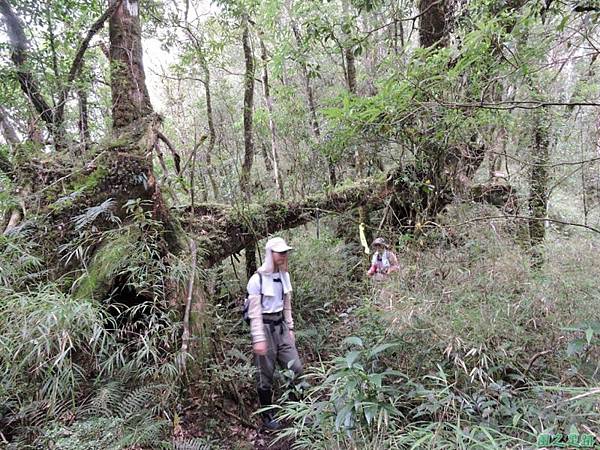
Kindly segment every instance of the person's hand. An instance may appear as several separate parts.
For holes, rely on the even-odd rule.
[[[289,330],[289,335],[292,341],[292,343],[295,343],[295,334],[293,330]]]
[[[263,356],[267,354],[267,341],[261,341],[253,344],[253,351],[256,355]]]

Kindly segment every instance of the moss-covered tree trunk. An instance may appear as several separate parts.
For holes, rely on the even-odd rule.
[[[112,110],[113,128],[121,128],[131,124],[135,121],[153,112],[146,85],[141,40],[141,32],[139,4],[138,0],[123,0],[109,21],[111,80]],[[111,0],[111,4],[116,3],[118,0]]]
[[[242,36],[242,41],[245,64],[244,89],[243,117],[244,137],[244,159],[241,172],[240,181],[240,185],[246,201],[250,201],[252,191],[250,183],[251,179],[251,172],[254,156],[253,125],[254,74],[254,57],[250,41],[249,18],[245,13],[242,20],[243,33]],[[247,243],[245,250],[246,274],[248,278],[257,270],[256,258],[256,248],[255,239]]]
[[[547,216],[548,196],[548,168],[550,137],[549,136],[549,117],[546,109],[540,108],[534,112],[533,129],[533,140],[531,148],[530,189],[528,201],[530,212],[532,218],[529,222],[529,227],[530,241],[532,249],[533,265],[538,266],[542,264],[543,258],[541,253],[540,246],[544,241],[545,237],[545,220]]]

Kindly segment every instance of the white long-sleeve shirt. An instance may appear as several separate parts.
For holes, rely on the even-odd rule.
[[[264,341],[266,340],[262,318],[262,314],[271,313],[283,312],[283,317],[286,324],[291,331],[294,327],[294,324],[291,311],[291,292],[285,293],[281,282],[282,276],[278,271],[272,274],[260,274],[263,278],[262,283],[264,293],[265,284],[272,283],[272,291],[273,295],[263,295],[262,304],[261,303],[261,284],[259,276],[256,272],[250,279],[247,286],[248,296],[248,315],[250,319],[250,331],[253,343]]]

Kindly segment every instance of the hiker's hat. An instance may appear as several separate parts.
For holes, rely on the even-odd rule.
[[[265,246],[266,250],[270,250],[279,253],[288,251],[293,249],[293,247],[288,246],[284,239],[280,237],[275,237],[268,240]]]
[[[383,238],[379,237],[373,240],[375,241],[372,242],[372,246],[380,245],[386,248],[389,248],[388,244],[386,242]]]

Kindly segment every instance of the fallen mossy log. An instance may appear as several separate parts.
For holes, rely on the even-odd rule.
[[[218,263],[231,255],[239,253],[249,244],[283,230],[294,228],[328,214],[344,212],[360,206],[366,206],[374,210],[383,208],[388,202],[394,204],[396,210],[394,214],[399,222],[415,216],[416,205],[431,202],[431,193],[421,191],[416,194],[408,182],[400,180],[399,171],[392,171],[385,177],[374,178],[361,180],[349,185],[339,187],[332,191],[310,196],[303,200],[286,202],[278,201],[261,204],[251,204],[240,207],[214,203],[204,203],[183,208],[176,208],[176,215],[180,216],[185,229],[195,236],[204,252],[203,262],[207,268]],[[477,202],[484,202],[505,208],[514,200],[514,193],[510,185],[483,184],[472,186],[468,198]],[[453,198],[445,191],[443,196],[439,195],[435,198],[437,212],[441,211]]]
[[[212,204],[202,204],[184,208],[181,213],[185,228],[197,237],[199,246],[205,250],[204,263],[208,266],[212,266],[230,255],[238,253],[249,244],[278,231],[293,228],[314,220],[318,214],[323,215],[334,212],[342,212],[363,205],[369,205],[375,208],[383,207],[386,199],[392,194],[393,189],[385,178],[374,178],[359,181],[347,186],[338,188],[322,194],[310,196],[300,201],[292,201],[286,202],[278,201],[262,204],[250,204],[239,208],[226,205]]]
[[[83,270],[87,272],[76,290],[82,297],[104,298],[115,282],[111,279],[116,271],[97,270],[107,254],[116,255],[110,248],[111,242],[102,234],[117,229],[126,230],[132,223],[132,204],[149,214],[159,231],[154,231],[161,258],[186,252],[190,236],[197,241],[199,267],[209,267],[240,251],[250,244],[273,233],[299,226],[329,213],[339,213],[363,206],[373,210],[390,207],[398,225],[408,230],[424,217],[433,217],[454,199],[450,179],[440,179],[436,187],[430,180],[432,175],[421,172],[411,165],[396,168],[385,175],[361,180],[295,201],[275,201],[267,203],[236,206],[216,204],[200,204],[185,208],[166,208],[160,188],[154,176],[152,164],[152,150],[159,134],[160,118],[153,114],[123,128],[87,156],[86,161],[61,165],[57,160],[49,161],[43,167],[50,167],[40,179],[39,161],[33,160],[31,165],[23,165],[19,178],[23,183],[34,188],[31,196],[37,206],[36,225],[46,264],[55,268],[55,278],[69,271]],[[91,229],[86,261],[65,258],[64,249],[76,241],[87,227]],[[143,242],[148,236],[129,233],[134,242]],[[479,190],[473,198],[487,199],[489,191]],[[127,264],[128,250],[121,254],[123,268]],[[115,236],[115,242],[121,242],[126,236]]]

